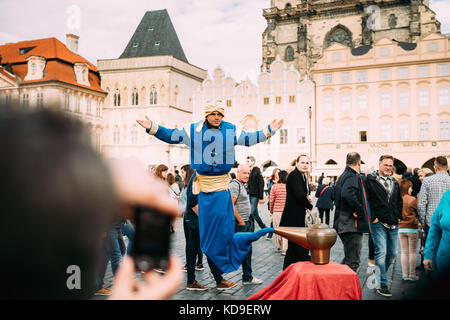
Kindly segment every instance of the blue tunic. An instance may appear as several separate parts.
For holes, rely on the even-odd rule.
[[[203,252],[225,273],[237,270],[250,249],[251,243],[267,233],[273,232],[273,228],[265,228],[253,233],[234,233],[235,227],[235,222],[233,206],[229,189],[216,192],[200,192],[198,196],[199,211],[200,245]],[[249,146],[266,141],[267,137],[263,130],[252,132],[243,131],[239,136],[236,132],[236,126],[228,122],[222,121],[219,129],[208,129],[205,121],[191,124],[187,129],[169,129],[159,126],[154,136],[167,143],[174,144],[182,143],[190,147],[190,154],[191,168],[195,170],[202,175],[222,175],[228,173],[235,164],[235,145]],[[271,132],[270,125],[267,132]]]

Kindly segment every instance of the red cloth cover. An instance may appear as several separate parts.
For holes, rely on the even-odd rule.
[[[307,262],[299,262],[291,265],[287,268],[276,278],[272,284],[261,290],[247,300],[361,300],[362,294],[361,288],[357,274],[346,265],[331,262],[325,265],[316,265],[309,261]]]

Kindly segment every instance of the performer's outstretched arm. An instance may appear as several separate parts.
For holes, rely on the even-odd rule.
[[[249,132],[243,131],[237,135],[237,140],[235,144],[249,147],[261,142],[263,142],[267,140],[275,134],[278,129],[280,129],[284,121],[283,119],[278,121],[274,119],[267,127],[261,130],[254,132]]]
[[[146,116],[146,120],[136,120],[141,126],[145,128],[147,133],[153,135],[160,140],[170,144],[179,144],[181,143],[190,146],[190,141],[188,131],[189,133],[189,129],[181,128],[183,129],[169,129],[159,125],[152,121]]]

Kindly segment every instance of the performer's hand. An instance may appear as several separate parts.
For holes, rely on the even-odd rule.
[[[277,119],[273,120],[270,124],[270,128],[273,130],[276,130],[280,129],[284,121],[283,119],[282,119],[277,122]]]
[[[146,129],[149,129],[151,127],[152,121],[146,116],[145,115],[146,120],[136,120],[140,125]]]

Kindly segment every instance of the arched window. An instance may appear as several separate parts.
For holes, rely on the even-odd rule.
[[[114,106],[120,106],[120,93],[119,89],[115,89],[114,96]]]
[[[135,106],[139,104],[138,101],[138,92],[136,88],[133,88],[132,93],[131,99],[132,101],[132,105]]]
[[[337,162],[335,160],[331,159],[330,159],[324,164],[329,165],[337,165]]]
[[[285,9],[289,9],[293,7],[292,6],[290,3],[286,3],[285,8]]]
[[[392,28],[396,27],[397,23],[397,16],[396,18],[395,14],[391,14],[389,17],[389,27]]]
[[[289,45],[286,49],[285,54],[285,59],[286,61],[290,61],[294,60],[294,51],[292,47],[290,46]]]
[[[328,32],[325,38],[325,42],[324,44],[325,48],[329,47],[331,45],[335,42],[337,42],[349,47],[352,47],[352,37],[351,33],[349,29],[342,25],[338,25]]]
[[[150,104],[153,105],[157,104],[157,91],[155,86],[152,86],[150,90]]]

